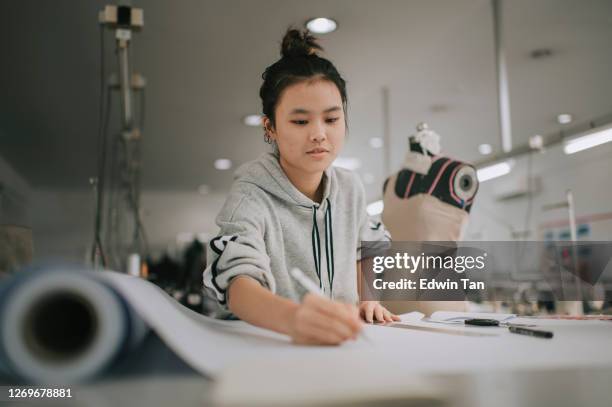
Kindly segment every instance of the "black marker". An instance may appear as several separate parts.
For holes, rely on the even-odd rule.
[[[520,327],[514,326],[509,326],[509,331],[513,333],[519,334],[536,337],[543,338],[552,338],[553,336],[553,332],[549,331],[538,330]]]
[[[465,325],[484,326],[499,326],[500,322],[499,321],[494,319],[472,318],[473,319],[466,319],[464,322]]]

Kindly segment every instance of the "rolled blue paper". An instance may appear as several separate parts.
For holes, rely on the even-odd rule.
[[[114,363],[140,344],[148,331],[147,326],[120,294],[114,288],[97,276],[105,271],[94,271],[83,266],[54,264],[30,267],[0,282],[0,372],[19,381],[36,384],[50,383],[67,384],[85,381],[103,373]],[[60,326],[68,327],[80,321],[64,319],[76,314],[85,318],[85,325],[89,327],[83,338],[78,338],[78,332],[73,332],[72,341],[83,339],[79,346],[70,347],[71,342],[62,337],[62,332],[53,331],[53,321],[60,322]],[[64,304],[58,310],[57,321],[54,314],[49,320],[41,320],[50,310],[42,310],[43,304],[53,304]],[[61,342],[61,349],[53,349],[45,335],[50,335]]]

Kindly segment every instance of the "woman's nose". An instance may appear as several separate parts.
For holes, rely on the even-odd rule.
[[[324,125],[322,123],[318,123],[314,122],[310,134],[310,138],[312,142],[318,142],[318,143],[322,142],[326,140],[326,133]]]

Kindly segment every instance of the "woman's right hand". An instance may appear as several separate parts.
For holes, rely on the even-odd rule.
[[[306,294],[303,301],[295,311],[291,324],[290,335],[294,343],[310,345],[338,345],[349,339],[355,339],[362,328],[362,323],[359,317],[359,312],[357,307],[353,305],[332,301],[324,297],[314,294]]]

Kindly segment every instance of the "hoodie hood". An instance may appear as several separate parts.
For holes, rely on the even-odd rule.
[[[270,194],[292,205],[308,208],[314,207],[319,208],[319,203],[315,202],[306,196],[295,187],[288,178],[280,165],[278,152],[263,153],[257,160],[246,163],[237,169],[235,173],[235,178],[236,182],[243,182],[253,184]],[[334,185],[333,169],[331,165],[324,171],[323,180],[324,185],[321,206],[325,206],[328,200],[331,196]]]

